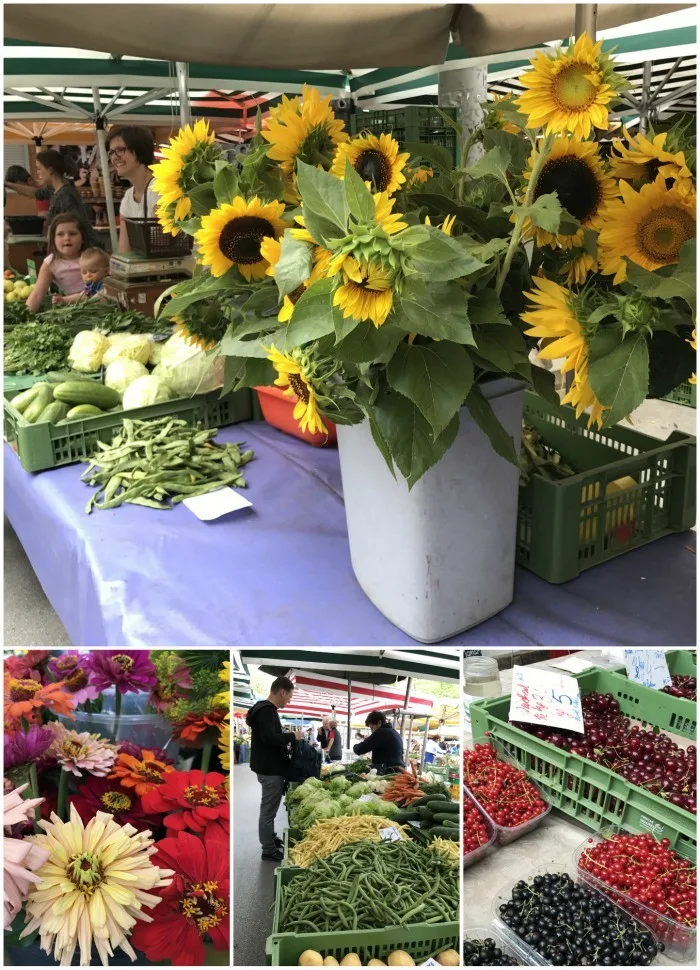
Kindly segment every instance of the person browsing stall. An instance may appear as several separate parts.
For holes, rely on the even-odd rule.
[[[129,181],[131,185],[124,194],[119,211],[120,216],[119,253],[131,251],[125,219],[155,219],[155,208],[159,197],[151,185],[153,177],[150,167],[154,161],[155,145],[150,129],[138,126],[123,126],[113,129],[109,134],[107,140],[108,157],[118,177]]]
[[[262,790],[259,817],[259,839],[262,850],[262,859],[278,862],[283,861],[282,842],[275,834],[274,823],[285,790],[289,763],[294,743],[303,739],[303,731],[285,732],[282,728],[278,712],[290,703],[294,690],[294,684],[287,677],[279,677],[272,682],[267,700],[256,703],[247,713],[246,722],[251,730],[251,745],[250,762],[251,768],[256,774]]]
[[[332,718],[329,722],[327,743],[323,750],[328,761],[335,762],[342,760],[343,751],[342,740],[337,721]]]
[[[37,277],[36,285],[26,301],[27,308],[33,313],[38,312],[53,283],[60,288],[62,295],[54,294],[51,302],[58,304],[74,302],[82,297],[84,289],[79,256],[87,249],[87,228],[74,214],[66,213],[55,217],[49,226],[47,246],[48,253],[42,264]]]
[[[371,754],[372,767],[376,768],[379,773],[388,773],[396,769],[405,767],[403,756],[403,743],[399,734],[388,722],[383,712],[373,711],[366,717],[365,724],[370,729],[371,733],[369,737],[354,745],[353,752],[358,755]]]

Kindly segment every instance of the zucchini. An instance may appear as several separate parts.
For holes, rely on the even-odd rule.
[[[47,384],[39,384],[37,393],[33,400],[26,409],[24,413],[24,417],[28,422],[33,423],[37,420],[46,407],[53,401],[53,395],[51,387]]]
[[[459,803],[450,801],[445,802],[432,800],[430,801],[427,806],[433,813],[450,813],[459,814],[460,810],[460,806]]]
[[[59,384],[64,382],[77,380],[82,381],[89,381],[94,382],[89,376],[80,374],[79,372],[74,372],[68,370],[64,371],[52,371],[43,376],[47,382],[54,384]]]
[[[86,403],[74,406],[68,410],[65,416],[67,420],[90,417],[105,414],[102,410],[95,405]]]
[[[39,391],[41,385],[39,383],[35,383],[32,387],[16,395],[11,401],[12,406],[21,414],[23,414],[36,397]]]
[[[400,824],[405,824],[412,821],[420,821],[421,817],[417,811],[407,810],[403,810],[394,816],[393,820]]]
[[[432,830],[435,824],[433,819],[431,818],[429,819],[424,819],[420,822],[419,829],[426,831]]]
[[[460,823],[458,817],[456,817],[452,814],[444,813],[438,813],[433,816],[434,821],[441,824],[451,825],[459,827]]]
[[[449,839],[455,841],[460,841],[460,832],[459,827],[433,826],[427,834],[432,837]]]
[[[417,800],[410,803],[410,807],[411,809],[427,805],[432,801],[443,800],[447,801],[448,796],[444,794],[432,794],[428,795],[425,795]]]
[[[54,391],[55,399],[72,405],[91,404],[104,410],[113,408],[120,404],[120,396],[116,391],[102,384],[93,381],[77,380],[71,380],[58,385]]]
[[[42,412],[35,423],[40,423],[47,422],[53,424],[57,424],[68,415],[68,405],[57,401],[52,401]]]
[[[419,806],[416,810],[418,814],[421,819],[430,820],[432,819],[434,813],[430,809],[428,806]]]

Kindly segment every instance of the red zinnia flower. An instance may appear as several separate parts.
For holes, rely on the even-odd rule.
[[[100,777],[87,776],[82,779],[78,793],[72,796],[72,802],[86,825],[99,812],[109,812],[119,825],[131,824],[139,831],[156,830],[162,822],[158,816],[149,814],[145,809],[139,796],[121,786],[119,780]]]
[[[162,901],[151,911],[153,922],[136,924],[131,939],[132,945],[145,953],[148,959],[161,963],[170,960],[175,965],[201,965],[205,958],[205,937],[209,937],[215,950],[227,950],[229,946],[229,891],[228,844],[211,832],[207,832],[202,839],[185,832],[179,832],[176,838],[167,838],[156,843],[157,853],[150,859],[154,865],[175,871],[171,884],[156,890]]]
[[[188,829],[199,834],[210,827],[222,827],[227,839],[229,830],[229,800],[224,786],[225,775],[215,772],[205,774],[200,770],[174,772],[164,776],[163,783],[143,796],[143,807],[145,811],[163,814],[168,813],[164,820],[166,828],[178,831]]]
[[[201,733],[207,731],[208,728],[213,728],[218,732],[227,713],[226,709],[216,709],[206,714],[196,714],[191,712],[187,714],[185,720],[175,726],[175,731],[176,735],[180,740],[194,742],[198,740]]]

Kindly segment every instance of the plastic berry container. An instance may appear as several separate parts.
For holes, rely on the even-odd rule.
[[[470,852],[466,853],[463,857],[463,869],[469,868],[489,854],[496,848],[496,841],[497,835],[494,824],[468,789],[465,786],[463,790],[464,796],[464,801],[468,800],[473,803],[483,819],[489,836],[488,841]]]
[[[574,852],[574,861],[579,879],[605,895],[613,902],[634,918],[644,923],[665,947],[664,955],[675,962],[683,963],[694,962],[697,940],[697,927],[689,927],[663,914],[657,912],[649,906],[633,898],[626,892],[616,887],[610,886],[597,876],[580,866],[580,860],[585,850],[592,847],[591,840],[595,844],[614,834],[635,834],[618,827],[610,826],[598,834],[589,836]]]
[[[492,908],[494,926],[518,956],[522,956],[524,962],[533,966],[552,966],[548,960],[516,934],[502,919],[499,907],[510,900],[513,888],[520,879],[530,883],[535,876],[549,873],[568,874],[574,882],[579,883],[613,904],[618,913],[618,917],[626,917],[634,923],[639,931],[649,933],[658,947],[659,937],[649,926],[619,905],[616,901],[600,891],[586,879],[580,877],[577,871],[566,865],[552,863],[535,868],[526,874],[514,874],[509,881],[494,897]],[[658,954],[651,963],[657,963]]]
[[[495,830],[497,845],[507,845],[537,827],[550,812],[552,807],[551,802],[547,794],[537,781],[529,777],[530,783],[536,788],[540,797],[546,806],[545,811],[539,815],[516,826],[511,827],[498,825],[491,817],[468,786],[464,784],[466,789],[472,797],[485,817]],[[478,744],[488,744],[495,750],[499,760],[510,764],[520,770],[524,770],[512,756],[506,752],[496,739],[490,738],[473,739],[474,747]]]
[[[506,955],[518,961],[518,965],[528,965],[523,956],[509,941],[499,928],[496,928],[493,924],[488,926],[480,924],[469,924],[464,927],[463,938],[463,942],[476,939],[481,940],[489,938],[494,940]]]

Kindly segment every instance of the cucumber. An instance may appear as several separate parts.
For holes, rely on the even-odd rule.
[[[419,806],[416,810],[420,818],[427,820],[431,820],[434,814],[432,810],[427,806]]]
[[[450,813],[459,814],[460,810],[460,806],[459,803],[450,801],[445,802],[432,800],[430,801],[427,806],[433,813]]]
[[[93,416],[102,415],[104,412],[99,408],[92,404],[81,404],[73,407],[68,410],[65,416],[67,420],[71,420]]]
[[[52,371],[47,373],[43,378],[48,382],[54,384],[58,384],[70,381],[93,381],[90,377],[79,373],[66,370],[67,371]]]
[[[28,422],[33,423],[37,420],[43,411],[53,400],[53,395],[51,387],[47,384],[39,384],[37,393],[34,399],[25,410],[24,417]]]
[[[421,817],[418,812],[408,809],[400,811],[394,818],[394,821],[400,824],[405,824],[411,821],[420,821]]]
[[[36,419],[35,424],[46,422],[53,424],[57,424],[68,415],[68,405],[57,401],[52,401],[42,412],[40,416]]]
[[[422,806],[428,805],[431,801],[442,800],[447,800],[448,798],[447,794],[432,794],[430,795],[425,795],[417,800],[412,802],[409,807],[412,809]]]
[[[436,837],[448,839],[455,841],[460,841],[460,831],[458,827],[435,826],[429,830],[428,835],[432,837]]]
[[[41,385],[38,382],[28,389],[23,391],[10,400],[12,405],[20,414],[23,414],[36,397],[39,391]]]
[[[432,816],[436,823],[454,825],[460,826],[459,817],[449,813],[437,813]]]
[[[54,399],[73,405],[90,404],[104,410],[113,408],[120,404],[120,397],[118,393],[102,384],[93,381],[77,380],[71,380],[60,384],[54,391]]]

